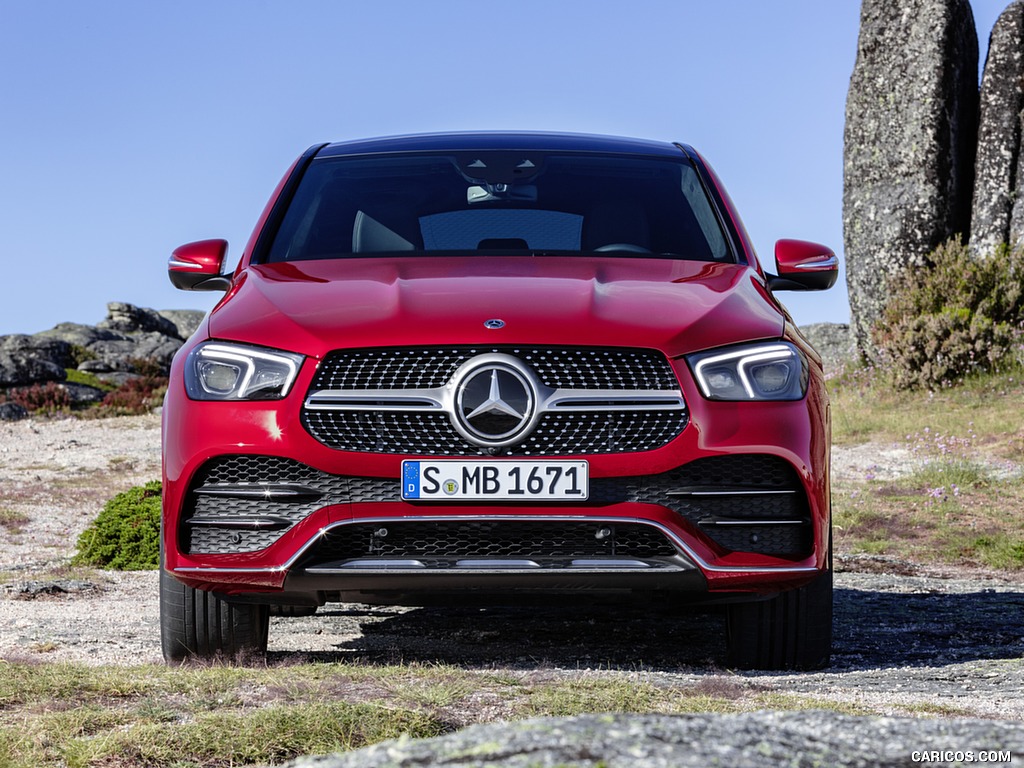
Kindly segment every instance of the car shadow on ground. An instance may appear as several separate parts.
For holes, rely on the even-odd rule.
[[[555,606],[487,607],[433,607],[400,610],[350,604],[331,604],[320,611],[315,620],[330,633],[332,621],[359,628],[359,635],[348,634],[332,651],[301,655],[311,660],[334,661],[350,660],[373,664],[413,663],[446,664],[469,668],[557,668],[693,672],[725,668],[725,618],[723,610],[669,611],[662,606],[630,607],[576,604]],[[836,589],[832,672],[912,666],[940,666],[987,659],[1024,657],[1024,593],[983,591],[967,593],[900,593],[853,589]],[[276,653],[270,660],[293,659],[295,654]],[[286,624],[275,631],[289,631]]]

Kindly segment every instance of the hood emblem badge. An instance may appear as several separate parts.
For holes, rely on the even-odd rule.
[[[506,324],[503,320],[495,318],[487,320],[484,323],[485,328],[493,330],[499,329],[503,328]]]

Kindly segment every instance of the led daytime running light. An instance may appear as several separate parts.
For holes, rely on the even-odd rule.
[[[220,343],[207,343],[193,350],[187,362],[186,385],[193,399],[223,400],[278,399],[286,395],[298,373],[303,357],[294,353],[266,351],[253,347]],[[236,368],[239,372],[239,377],[227,391],[210,390],[198,368],[205,362]],[[279,386],[269,387],[261,383],[258,377],[262,374],[269,374],[269,381],[279,381]]]
[[[773,397],[774,393],[765,392],[754,380],[754,370],[766,364],[783,363],[789,366],[798,366],[797,370],[790,367],[791,375],[802,376],[800,370],[806,365],[799,351],[790,344],[781,342],[776,344],[752,345],[715,354],[704,353],[691,356],[695,378],[704,396],[710,399],[727,400],[788,400],[797,399],[797,388],[801,398],[805,390],[804,381],[792,381],[778,392],[779,397]],[[734,377],[734,392],[731,396],[712,384],[716,372],[724,369]]]

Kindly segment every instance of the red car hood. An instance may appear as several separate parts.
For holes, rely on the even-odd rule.
[[[235,287],[210,316],[211,337],[251,343],[319,356],[335,348],[349,347],[472,344],[536,344],[629,346],[661,349],[670,356],[742,341],[781,337],[785,317],[766,292],[755,271],[745,266],[644,258],[479,257],[469,258],[405,258],[393,259],[348,259],[283,263],[250,267],[239,276]],[[502,319],[506,325],[498,330],[486,329],[485,320]]]

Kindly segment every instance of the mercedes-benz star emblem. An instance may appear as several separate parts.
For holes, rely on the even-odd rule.
[[[521,368],[521,363],[513,358],[507,363],[497,355],[493,355],[467,368],[456,376],[456,398],[455,409],[456,425],[467,439],[481,446],[492,447],[508,445],[520,438],[532,424],[536,409],[536,388],[527,370]]]
[[[507,324],[503,320],[495,318],[487,320],[484,323],[485,328],[494,330],[503,328]]]

